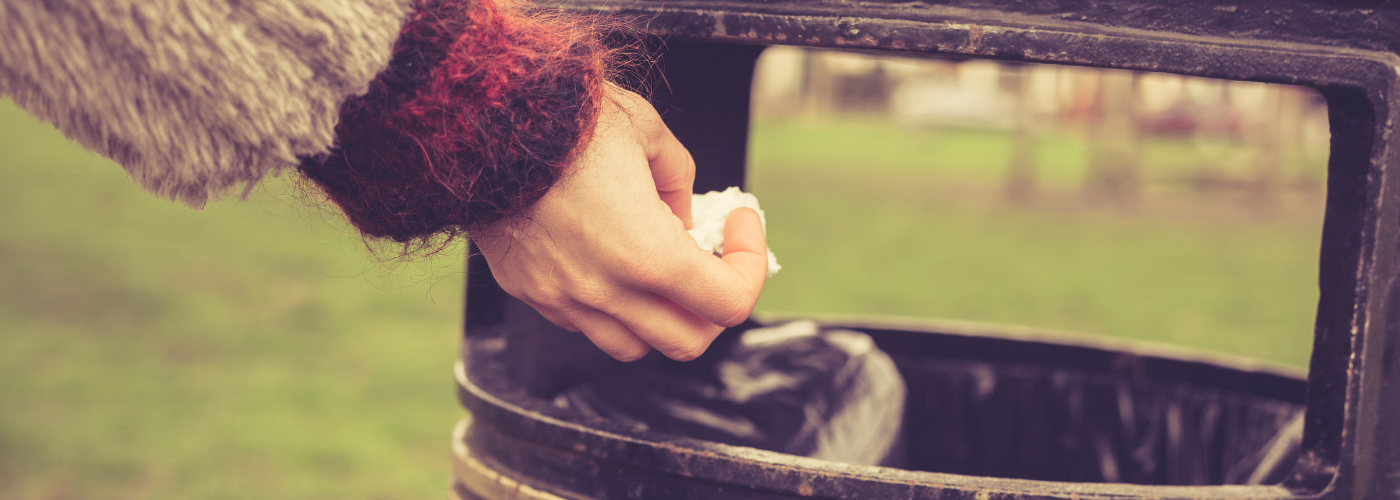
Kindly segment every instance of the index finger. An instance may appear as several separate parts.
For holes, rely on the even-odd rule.
[[[695,166],[693,158],[685,147],[668,130],[664,130],[664,138],[657,140],[662,144],[653,148],[647,148],[647,157],[658,194],[676,216],[682,220],[687,231],[693,227],[691,206],[695,172]]]
[[[639,139],[649,166],[658,195],[670,208],[673,214],[682,220],[686,229],[693,228],[691,203],[696,167],[692,156],[673,134],[652,105],[639,95],[619,88],[619,97],[615,103],[623,107],[641,133]]]

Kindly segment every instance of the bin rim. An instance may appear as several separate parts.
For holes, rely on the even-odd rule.
[[[901,498],[933,498],[951,494],[982,500],[997,498],[1033,499],[1148,498],[1207,498],[1274,499],[1311,497],[1277,485],[1218,485],[1198,486],[1085,483],[976,476],[841,463],[696,439],[644,429],[635,429],[609,421],[577,415],[521,391],[508,389],[500,376],[475,380],[466,363],[474,359],[490,365],[491,356],[473,356],[473,345],[486,352],[498,349],[493,339],[464,339],[463,358],[453,366],[460,401],[473,415],[473,432],[493,433],[508,441],[525,441],[546,447],[550,453],[572,454],[585,460],[648,469],[684,478],[805,497],[839,497],[853,487]],[[913,330],[912,334],[935,328],[940,334],[1059,345],[1096,350],[1113,350],[1160,360],[1210,365],[1226,369],[1296,380],[1302,385],[1298,369],[1175,347],[1163,352],[1153,343],[1104,339],[1066,332],[959,321],[863,316],[802,314],[827,327]],[[760,324],[792,317],[782,314],[758,315]],[[530,482],[527,471],[514,471],[525,484]],[[453,439],[470,440],[470,433]]]

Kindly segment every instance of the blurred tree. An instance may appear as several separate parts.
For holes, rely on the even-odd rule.
[[[1015,115],[1010,133],[1010,150],[1005,188],[1008,199],[1013,205],[1023,205],[1033,200],[1037,188],[1036,173],[1036,155],[1039,138],[1034,124],[1035,116],[1029,105],[1029,96],[1032,91],[1029,74],[1029,66],[1021,64],[1008,64],[1001,66],[1001,82],[1002,90],[1013,97]]]
[[[1086,193],[1090,199],[1104,200],[1123,207],[1135,206],[1141,197],[1143,178],[1141,170],[1142,156],[1141,135],[1138,130],[1134,95],[1138,74],[1133,72],[1102,69],[1099,73],[1099,79],[1096,120],[1091,126],[1091,139],[1089,165],[1085,188]]]

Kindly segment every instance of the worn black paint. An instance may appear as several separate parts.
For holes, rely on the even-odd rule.
[[[668,123],[693,151],[703,151],[716,170],[703,184],[721,187],[742,182],[742,134],[704,132],[715,124],[734,124],[747,113],[747,86],[757,45],[792,44],[943,57],[968,57],[1105,67],[1312,86],[1327,98],[1333,137],[1321,255],[1315,342],[1305,395],[1308,408],[1303,458],[1282,487],[1164,487],[1029,481],[851,467],[750,451],[618,427],[612,423],[575,421],[541,399],[573,379],[608,369],[608,360],[589,358],[583,345],[572,359],[539,352],[563,338],[523,305],[497,292],[486,273],[471,273],[465,354],[471,368],[459,395],[478,421],[466,439],[489,462],[516,477],[601,498],[1005,498],[1400,498],[1400,371],[1394,368],[1400,334],[1400,270],[1396,269],[1400,216],[1400,154],[1394,144],[1400,55],[1400,3],[1393,1],[1280,1],[960,0],[936,2],[804,0],[770,1],[552,0],[564,9],[612,14],[629,20],[675,47],[665,72],[715,84],[683,85],[659,96]],[[1144,355],[1143,368],[1156,376],[1187,377],[1268,392],[1279,399],[1298,398],[1295,387],[1225,364]],[[1117,354],[1112,350],[1058,344],[981,339],[963,344],[964,355],[1034,358],[1055,352],[1062,361],[1091,370]],[[500,359],[510,359],[511,369],[492,369]],[[924,342],[913,341],[900,348],[917,351]]]
[[[575,377],[554,370],[512,375],[507,366],[513,360],[484,347],[466,351],[467,381],[459,387],[459,396],[477,421],[465,439],[476,456],[506,474],[591,498],[795,498],[807,494],[819,498],[975,498],[978,491],[1011,488],[1020,496],[1067,499],[1077,493],[1100,495],[1134,491],[1145,496],[1161,496],[1190,488],[1109,485],[980,478],[950,474],[850,466],[677,437],[586,417],[550,405],[547,395],[534,394],[524,388],[533,383],[519,376],[560,380]],[[861,328],[871,334],[882,348],[894,354],[902,370],[940,369],[947,364],[972,362],[994,366],[1030,368],[1072,367],[1079,373],[1128,381],[1198,385],[1195,381],[1216,380],[1220,384],[1198,384],[1219,389],[1241,388],[1267,398],[1301,403],[1304,383],[1289,376],[1215,362],[1165,357],[1094,345],[981,336],[912,329]],[[527,320],[510,335],[528,338],[525,345],[542,346],[571,334]],[[1207,496],[1262,497],[1286,495],[1285,489],[1274,487],[1224,487]],[[937,454],[940,450],[918,447],[914,454]],[[646,496],[631,495],[639,487]],[[910,424],[911,431],[926,427]]]

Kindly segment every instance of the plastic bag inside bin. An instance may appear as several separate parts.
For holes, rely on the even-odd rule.
[[[1287,475],[1302,452],[1305,380],[1297,377],[1250,372],[1198,362],[1153,361],[1138,354],[1048,342],[929,332],[873,329],[862,333],[799,322],[775,327],[726,332],[701,359],[682,364],[654,354],[597,378],[569,375],[590,382],[548,392],[559,406],[633,426],[696,438],[842,462],[977,476],[1057,481],[1179,485],[1276,484]],[[872,338],[886,347],[888,354],[874,348]]]
[[[1225,367],[1158,364],[1150,376],[1140,355],[1036,342],[953,336],[916,339],[914,345],[892,341],[890,350],[908,385],[904,430],[909,469],[980,476],[1059,481],[1179,485],[1276,484],[1288,474],[1300,453],[1305,411],[1302,401],[1306,383],[1302,379],[1237,372]],[[1212,378],[1232,378],[1232,384]]]
[[[823,329],[809,321],[797,321],[778,326],[751,329],[733,337],[721,337],[705,356],[689,363],[679,363],[653,355],[604,378],[571,388],[554,399],[555,405],[625,424],[706,440],[854,464],[901,466],[900,431],[906,393],[905,383],[891,358],[876,347],[870,336],[849,330]]]

